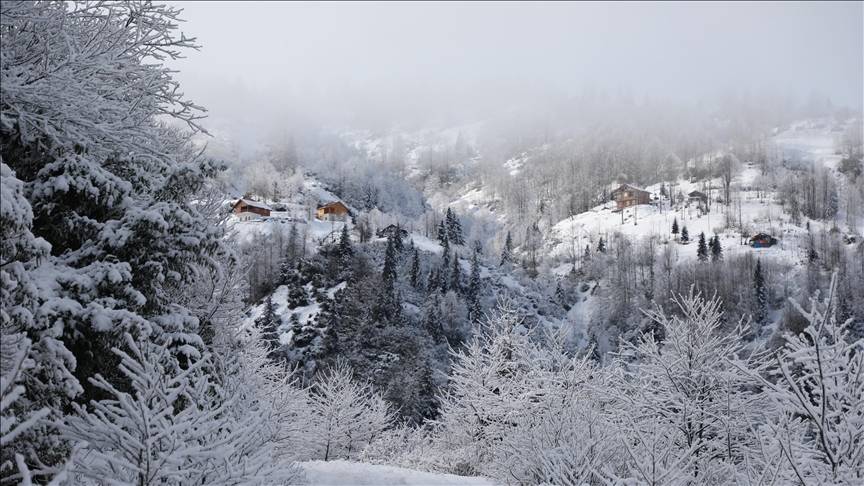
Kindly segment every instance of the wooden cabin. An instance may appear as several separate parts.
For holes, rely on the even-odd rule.
[[[771,247],[777,243],[777,239],[772,236],[765,233],[759,233],[750,238],[749,242],[749,246],[756,248],[760,248]]]
[[[629,184],[624,184],[612,191],[611,195],[617,205],[618,210],[641,204],[650,204],[650,192]]]
[[[318,206],[316,213],[316,218],[325,221],[345,221],[350,212],[347,206],[339,200]]]
[[[271,213],[271,208],[265,204],[248,199],[240,198],[233,206],[233,211],[241,221],[246,221],[251,219],[255,219],[263,217],[269,217]]]
[[[397,236],[401,239],[407,238],[409,234],[407,230],[404,229],[397,225],[391,224],[386,227],[381,229],[376,233],[378,237],[384,237]]]

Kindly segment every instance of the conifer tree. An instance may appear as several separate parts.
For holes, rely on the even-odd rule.
[[[598,242],[597,248],[597,252],[601,253],[605,253],[606,251],[606,245],[603,237],[601,236]]]
[[[279,317],[276,313],[276,308],[272,298],[272,293],[265,298],[263,313],[255,320],[255,324],[260,331],[260,338],[269,351],[269,356],[273,358],[280,345],[279,338],[278,328],[281,322]]]
[[[686,226],[683,226],[681,230],[681,235],[680,240],[683,244],[689,242],[689,233]]]
[[[445,218],[446,222],[447,238],[454,244],[461,245],[465,243],[463,238],[461,224],[457,215],[448,207]]]
[[[462,291],[462,285],[461,270],[459,262],[459,254],[454,254],[453,262],[450,277],[450,290],[459,293]]]
[[[722,248],[719,236],[715,235],[711,240],[710,251],[711,249],[711,258],[713,262],[717,261],[722,260],[723,255],[722,254]]]
[[[697,257],[700,262],[705,262],[708,258],[708,250],[705,238],[704,232],[701,232],[699,237],[697,251]]]
[[[378,323],[378,325],[383,327],[386,322],[394,323],[398,319],[401,312],[401,305],[397,298],[395,290],[395,283],[397,279],[397,270],[396,272],[397,259],[396,244],[394,240],[397,236],[391,235],[388,239],[387,246],[385,252],[385,257],[378,296],[374,307],[372,316]]]
[[[753,317],[756,324],[763,325],[767,317],[767,291],[761,263],[761,260],[757,259],[756,265],[753,278],[754,292],[754,296],[756,309]]]
[[[423,327],[432,338],[435,343],[438,344],[443,343],[445,339],[441,322],[441,318],[439,312],[441,302],[440,297],[440,293],[436,291],[432,293],[431,297],[426,306],[423,318]]]
[[[502,250],[499,266],[508,265],[512,262],[512,240],[511,233],[508,231],[503,249]]]
[[[679,233],[679,227],[677,217],[673,219],[673,221],[671,229],[671,233],[677,237]]]
[[[475,250],[472,260],[472,265],[470,278],[466,298],[468,306],[469,318],[474,322],[479,322],[482,312],[480,301],[481,281],[480,276],[479,253]]]
[[[449,240],[447,231],[444,220],[440,221],[438,226],[437,237],[438,241],[441,246],[449,246]]]
[[[343,264],[347,264],[354,255],[354,251],[352,246],[347,224],[343,224],[337,249],[337,255]]]
[[[412,263],[410,273],[410,284],[415,288],[419,288],[421,283],[420,274],[420,267],[419,252],[416,246],[413,251],[412,259]]]

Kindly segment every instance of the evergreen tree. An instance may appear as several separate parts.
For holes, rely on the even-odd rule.
[[[258,328],[260,332],[260,338],[269,351],[268,355],[272,358],[274,358],[280,346],[278,328],[282,321],[276,313],[276,308],[272,298],[272,293],[265,299],[263,313],[255,320],[255,324]]]
[[[397,253],[395,239],[399,236],[391,235],[388,239],[378,296],[373,311],[372,318],[376,320],[379,327],[383,327],[388,323],[392,324],[399,320],[401,312],[401,304],[397,298],[395,289],[395,285],[397,278]]]
[[[717,261],[722,260],[723,255],[722,254],[722,248],[719,236],[715,235],[711,240],[710,251],[711,249],[711,258],[713,262]]]
[[[706,243],[704,232],[701,232],[699,237],[697,251],[697,257],[700,262],[705,262],[708,258],[708,249]]]
[[[398,254],[401,254],[404,250],[404,246],[401,235],[402,231],[401,227],[397,222],[395,231],[394,240],[395,248]]]
[[[446,226],[444,220],[440,221],[438,226],[437,237],[438,241],[441,246],[449,246],[449,240]]]
[[[508,265],[512,263],[512,240],[511,233],[508,231],[503,249],[501,254],[499,266]]]
[[[448,207],[445,217],[447,236],[448,240],[454,244],[460,245],[464,245],[464,237],[463,239],[461,224],[457,215]]]
[[[681,235],[680,240],[683,244],[689,242],[689,234],[688,230],[686,226],[681,227]]]
[[[601,236],[598,242],[597,248],[597,252],[601,253],[605,253],[606,251],[606,245],[603,237]]]
[[[444,334],[439,311],[441,303],[440,294],[438,291],[432,293],[431,297],[426,306],[423,318],[423,327],[436,344],[444,343]]]
[[[290,261],[292,261],[298,257],[299,236],[298,231],[296,225],[292,223],[289,232],[287,245],[285,257]]]
[[[388,237],[382,274],[382,282],[384,286],[393,287],[397,279],[397,263],[398,253],[396,240],[398,239],[398,236],[392,235]]]
[[[354,250],[351,241],[347,224],[343,224],[337,249],[337,255],[343,264],[347,265],[354,254]]]
[[[679,233],[679,227],[677,217],[673,219],[673,221],[671,229],[671,233],[677,237]]]
[[[453,263],[451,272],[450,277],[450,290],[459,293],[462,291],[462,282],[461,271],[458,254],[454,254]]]
[[[419,252],[417,248],[414,248],[412,258],[412,263],[410,271],[410,282],[411,286],[415,288],[419,288],[421,283],[420,267]]]
[[[470,278],[466,298],[468,308],[469,316],[472,322],[479,322],[482,312],[480,301],[481,284],[479,258],[479,253],[475,250],[472,260],[472,265]]]
[[[760,326],[764,324],[767,317],[767,306],[768,302],[766,286],[761,264],[761,260],[757,259],[756,265],[753,278],[755,306],[754,322]]]

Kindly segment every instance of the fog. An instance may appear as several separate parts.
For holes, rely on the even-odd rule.
[[[740,93],[800,99],[828,97],[834,105],[859,110],[862,103],[862,6],[861,2],[732,4],[640,3],[615,4],[603,3],[445,3],[402,4],[386,3],[214,3],[182,2],[185,34],[197,37],[202,48],[174,65],[187,95],[210,110],[210,123],[247,142],[273,130],[336,125],[373,128],[401,125],[453,124],[487,119],[517,106],[549,107],[570,96],[600,93],[662,103],[694,103]]]

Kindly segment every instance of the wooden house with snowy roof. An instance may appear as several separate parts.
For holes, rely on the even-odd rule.
[[[615,200],[618,211],[627,207],[643,204],[650,204],[650,192],[630,184],[623,184],[611,192],[611,196]]]
[[[244,221],[265,217],[269,217],[271,213],[271,208],[267,205],[263,203],[249,199],[241,198],[233,206],[233,211],[239,220]]]
[[[350,214],[350,210],[345,204],[340,201],[335,201],[318,206],[316,212],[316,218],[325,221],[345,221]]]

